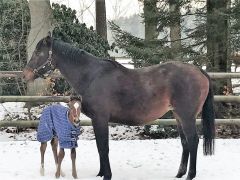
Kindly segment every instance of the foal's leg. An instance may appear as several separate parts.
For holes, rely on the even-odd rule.
[[[58,178],[60,177],[61,168],[61,164],[63,159],[65,155],[64,149],[62,148],[61,147],[58,155],[58,161],[57,170],[55,174],[55,177]]]
[[[186,138],[183,132],[182,127],[179,121],[176,116],[175,116],[177,120],[178,131],[181,139],[182,148],[183,148],[181,160],[180,166],[178,172],[176,176],[177,178],[181,178],[182,176],[186,174],[187,170],[188,161],[189,155],[189,150]]]
[[[51,144],[54,157],[56,168],[58,167],[58,157],[57,153],[58,147],[58,141],[57,137],[55,137],[51,140]],[[60,173],[63,178],[65,175],[62,171],[61,169]]]
[[[71,153],[72,167],[72,175],[74,178],[75,179],[79,178],[77,177],[76,164],[76,149],[74,148],[71,149]]]
[[[40,148],[41,158],[41,162],[40,173],[43,177],[44,175],[44,157],[47,145],[47,143],[45,142],[43,144],[42,142]]]
[[[103,180],[110,180],[112,176],[109,159],[109,140],[108,133],[109,135],[108,124],[108,118],[101,117],[97,119],[93,119],[93,123],[94,131],[96,139],[97,146],[99,154],[100,162],[100,170],[97,176],[104,176]]]

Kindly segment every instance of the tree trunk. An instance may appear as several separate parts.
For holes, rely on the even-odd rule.
[[[207,69],[208,71],[221,72],[227,72],[228,68],[228,20],[226,15],[225,14],[226,9],[227,11],[228,1],[230,0],[220,0],[222,1],[214,0],[207,0],[207,54],[208,60]],[[225,83],[221,82],[218,87],[216,93],[221,94],[223,94],[222,93],[219,88],[224,85],[226,85],[226,81]]]
[[[228,18],[225,13],[227,9],[229,0],[207,0],[207,55],[208,59],[207,66],[207,71],[222,72],[227,72],[229,68],[228,67],[228,44],[229,38],[228,33]],[[214,88],[215,94],[222,95],[226,89],[228,84],[228,80],[216,80],[218,81],[214,81]],[[222,104],[223,103],[219,103],[217,104],[216,105],[216,116],[220,118],[225,114],[226,116],[226,105]]]
[[[28,39],[28,46],[27,50],[28,56],[28,61],[29,61],[36,46],[39,41],[40,40],[44,37],[46,37],[48,32],[52,30],[52,19],[53,21],[52,10],[50,4],[50,0],[29,0],[29,4],[31,19],[31,28]],[[32,83],[28,83],[27,88],[27,94],[30,95],[36,95],[47,94],[47,83],[45,80],[41,79],[37,79]]]
[[[144,0],[144,7],[145,29],[145,39],[148,40],[152,40],[157,39],[158,35],[157,26],[158,22],[156,17],[157,11],[157,1],[159,0]]]
[[[107,30],[106,15],[106,11],[105,0],[95,0],[96,17],[96,32],[106,40],[107,40]]]
[[[180,12],[180,8],[177,0],[169,0],[169,7],[171,18],[170,31],[171,48],[172,50],[172,57],[175,58],[179,57],[181,54],[182,45],[181,44],[181,25],[180,16],[181,16]]]

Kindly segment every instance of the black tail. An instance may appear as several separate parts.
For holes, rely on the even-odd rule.
[[[215,142],[214,144],[215,134],[215,122],[214,103],[213,89],[211,80],[209,76],[205,71],[201,70],[204,75],[208,78],[209,82],[209,90],[208,95],[203,106],[202,113],[202,118],[203,144],[203,151],[204,155],[212,155],[214,154],[214,150]]]

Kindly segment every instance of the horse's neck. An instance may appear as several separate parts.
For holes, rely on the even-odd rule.
[[[98,60],[94,57],[85,52],[81,53],[80,55],[76,55],[75,59],[71,59],[72,55],[69,53],[69,55],[67,54],[68,52],[62,52],[61,49],[55,48],[55,51],[57,67],[60,71],[61,73],[73,88],[79,92],[77,93],[83,94],[88,86],[89,86],[90,80],[91,82],[94,77],[96,71],[100,68],[98,64]]]

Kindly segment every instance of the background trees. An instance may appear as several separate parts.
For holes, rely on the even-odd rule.
[[[239,27],[239,9],[239,1],[222,0],[220,4],[217,0],[196,1],[194,0],[182,0],[178,1],[172,0],[157,0],[157,4],[154,0],[143,0],[144,10],[142,17],[144,18],[145,26],[149,23],[154,22],[154,17],[157,22],[157,28],[152,27],[148,25],[148,28],[157,29],[157,37],[149,42],[148,33],[150,37],[154,33],[145,31],[145,39],[138,38],[133,36],[129,33],[121,29],[115,24],[111,23],[111,27],[115,34],[115,39],[118,46],[125,49],[128,54],[132,57],[138,66],[144,66],[175,59],[175,60],[188,61],[200,66],[207,65],[209,70],[214,70],[213,67],[214,66],[212,58],[214,53],[211,52],[210,44],[214,43],[218,43],[222,46],[228,47],[228,50],[218,50],[218,57],[220,52],[223,60],[217,64],[221,64],[221,68],[217,67],[218,71],[227,71],[227,64],[231,64],[231,60],[229,59],[229,55],[238,48],[239,50],[239,43],[235,40],[239,38],[239,28],[237,31],[236,27]],[[210,42],[211,38],[215,38],[214,42]],[[151,7],[147,5],[152,3],[152,4],[156,4]],[[148,8],[152,9],[147,13]],[[210,11],[214,8],[214,13]],[[223,62],[225,61],[229,61],[229,63]]]
[[[28,33],[30,29],[30,17],[28,4],[27,0],[10,0],[6,1],[0,1],[0,70],[19,70],[23,68],[27,59],[26,52],[27,43],[27,39]],[[23,85],[19,79],[14,79],[2,78],[0,81],[1,86],[0,89],[0,94],[8,95],[13,94],[18,94],[16,95],[24,94],[25,85]]]

